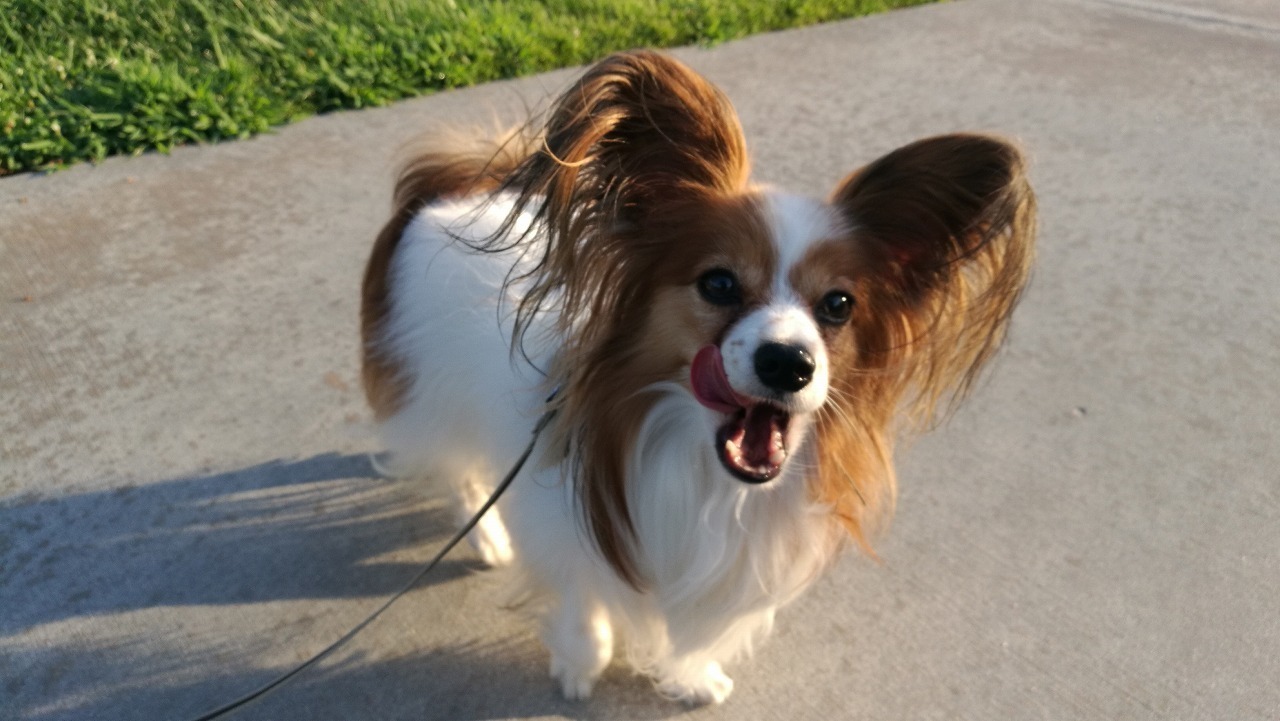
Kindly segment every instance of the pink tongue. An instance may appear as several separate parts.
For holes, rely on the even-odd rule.
[[[717,412],[732,413],[747,407],[750,403],[735,392],[729,382],[723,368],[723,360],[717,345],[708,345],[698,351],[691,364],[690,381],[695,398],[706,407]]]

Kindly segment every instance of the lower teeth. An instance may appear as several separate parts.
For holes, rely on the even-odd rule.
[[[726,447],[728,455],[733,464],[741,468],[751,469],[760,468],[748,462],[743,453],[740,447],[730,444]],[[768,458],[768,465],[774,467],[780,466],[787,458],[787,451],[779,446],[775,446]]]

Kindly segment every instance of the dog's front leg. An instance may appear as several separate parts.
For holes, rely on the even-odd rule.
[[[613,629],[607,612],[603,605],[589,595],[570,586],[561,592],[546,620],[543,632],[543,639],[551,654],[550,675],[560,683],[564,696],[571,700],[589,698],[595,682],[611,660],[613,652]]]

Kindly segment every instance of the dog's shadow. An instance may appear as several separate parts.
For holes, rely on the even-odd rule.
[[[534,644],[509,640],[429,650],[403,658],[367,663],[357,657],[335,668],[308,675],[252,706],[234,721],[397,719],[435,721],[480,721],[494,719],[563,718],[587,721],[624,718],[639,721],[656,721],[687,713],[692,709],[659,696],[651,683],[616,663],[603,674],[590,700],[566,701],[547,674],[545,653]],[[257,677],[247,684],[251,688],[271,679]]]
[[[0,603],[12,598],[0,620],[0,632],[7,633],[68,618],[162,606],[256,603],[279,600],[369,596],[393,592],[411,575],[417,563],[367,561],[442,537],[452,529],[447,514],[439,509],[407,508],[393,481],[379,478],[367,456],[326,454],[299,461],[274,461],[234,471],[43,499],[15,499],[0,507]],[[468,562],[448,560],[431,576],[436,584],[468,573]]]
[[[0,645],[16,652],[0,652],[0,671],[7,685],[0,688],[28,718],[179,718],[196,715],[271,680],[280,669],[263,669],[220,648],[224,661],[216,673],[179,681],[171,671],[189,662],[190,650],[138,653],[86,643],[25,643],[24,638],[41,638],[41,626],[84,623],[89,630],[127,618],[132,611],[201,606],[228,607],[276,602],[390,596],[418,571],[421,559],[454,532],[453,515],[439,504],[423,503],[398,482],[379,477],[367,456],[330,453],[301,460],[275,461],[233,471],[184,477],[152,484],[60,496],[7,499],[0,508]],[[647,682],[615,667],[603,678],[597,700],[583,704],[561,701],[546,673],[546,658],[531,634],[504,642],[512,648],[476,645],[447,648],[417,648],[391,660],[370,661],[351,654],[335,665],[314,669],[233,718],[295,719],[348,718],[487,719],[554,715],[589,719],[622,702],[632,718],[663,718],[683,709],[657,697]],[[454,553],[419,586],[451,584],[481,568],[470,553]],[[52,683],[39,680],[56,667],[78,667]],[[356,717],[337,709],[357,709]]]

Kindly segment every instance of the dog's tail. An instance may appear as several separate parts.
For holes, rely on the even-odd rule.
[[[401,167],[394,190],[392,215],[377,237],[367,265],[363,282],[361,316],[363,382],[367,398],[378,420],[386,419],[397,411],[407,383],[396,362],[379,345],[380,334],[389,311],[389,269],[398,244],[407,226],[421,209],[438,200],[490,193],[498,189],[515,168],[536,149],[538,139],[528,135],[522,127],[496,135],[453,131],[437,132],[410,149],[407,162]]]

